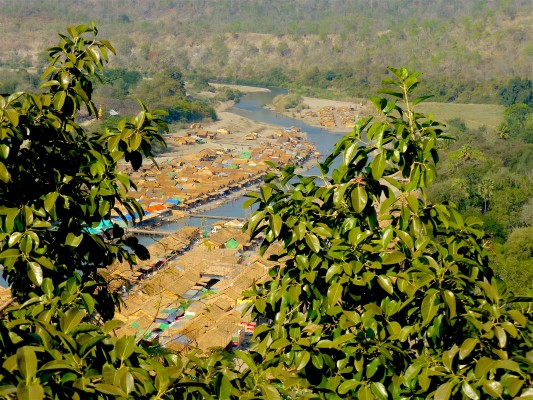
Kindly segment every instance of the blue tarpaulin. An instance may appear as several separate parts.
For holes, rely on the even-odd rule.
[[[109,220],[102,220],[97,227],[93,228],[94,227],[88,227],[84,229],[87,232],[91,234],[100,234],[105,231],[112,228],[113,227],[113,223]]]

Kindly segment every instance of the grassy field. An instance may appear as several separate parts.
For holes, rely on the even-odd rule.
[[[468,127],[475,129],[484,125],[490,130],[495,130],[502,121],[503,117],[504,106],[488,104],[464,104],[448,103],[424,102],[417,106],[418,112],[429,113],[433,113],[435,119],[441,121],[447,121],[456,118],[463,120]]]

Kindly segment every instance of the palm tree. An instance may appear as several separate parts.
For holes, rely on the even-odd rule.
[[[493,194],[494,182],[491,178],[485,177],[483,177],[478,187],[478,194],[480,195],[484,202],[483,214],[486,214],[488,207],[489,201]]]
[[[505,140],[509,139],[510,136],[509,129],[510,131],[508,123],[502,122],[498,127],[496,131],[500,139]]]

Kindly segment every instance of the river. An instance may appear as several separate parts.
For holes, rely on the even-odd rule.
[[[321,128],[309,125],[300,120],[291,118],[274,112],[264,107],[265,104],[271,104],[275,96],[286,93],[286,89],[272,88],[270,92],[254,92],[245,94],[240,102],[227,111],[234,113],[253,120],[283,127],[288,127],[292,126],[300,128],[302,131],[307,133],[307,140],[315,144],[318,150],[323,156],[331,153],[335,144],[343,135],[338,133],[333,133]],[[244,217],[249,215],[250,210],[247,211],[243,209],[243,204],[247,199],[244,195],[236,200],[225,203],[204,213],[204,215],[211,216],[219,216]],[[201,227],[202,219],[198,217],[186,218],[179,221],[160,226],[156,229],[173,232],[185,225]],[[140,238],[140,242],[146,246],[154,243],[158,238],[146,236]],[[319,175],[318,167],[314,166],[307,173]],[[0,285],[5,287],[6,283],[0,275]],[[208,225],[210,220],[206,220]]]
[[[342,134],[338,133],[333,133],[324,129],[306,124],[305,122],[282,115],[272,111],[264,107],[265,104],[271,104],[275,96],[286,93],[286,89],[272,88],[270,92],[253,92],[245,94],[240,102],[227,111],[255,121],[286,127],[294,126],[307,133],[307,140],[315,144],[317,149],[323,156],[331,153],[336,142],[342,138]],[[223,204],[203,213],[205,216],[227,216],[239,218],[249,216],[251,210],[243,210],[243,204],[248,198],[243,195],[238,199]],[[163,230],[174,231],[183,226],[201,226],[202,219],[198,217],[192,217],[158,227],[158,230]],[[147,245],[154,243],[158,238],[143,237],[139,239],[142,244]],[[320,175],[318,168],[314,166],[305,174],[311,174]],[[206,220],[208,225],[210,220]]]

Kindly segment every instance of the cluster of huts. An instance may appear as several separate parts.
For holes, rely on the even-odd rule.
[[[199,143],[204,143],[208,140],[214,140],[218,137],[227,135],[231,134],[231,131],[225,128],[219,128],[213,131],[214,130],[203,129],[200,124],[191,124],[188,130],[185,131],[186,136],[178,136],[173,139],[174,143],[178,145],[189,145]]]
[[[313,152],[314,148],[311,144],[297,140],[287,135],[280,137],[283,142],[273,146],[261,146],[250,150],[231,153],[207,148],[195,153],[163,162],[157,167],[151,164],[144,165],[137,171],[132,171],[129,166],[124,167],[137,186],[138,191],[129,193],[131,197],[138,199],[142,204],[146,214],[143,218],[144,224],[149,223],[153,224],[155,219],[167,216],[173,211],[185,211],[202,204],[219,199],[231,193],[259,183],[270,168],[264,161],[270,161],[280,166],[290,163],[303,163]]]
[[[304,113],[304,117],[318,119],[320,126],[329,127],[335,127],[339,124],[345,127],[353,128],[359,112],[355,106],[343,106],[339,107],[327,106],[315,111],[310,110]]]
[[[156,342],[172,351],[180,351],[191,348],[198,348],[206,352],[212,347],[230,348],[239,347],[245,338],[246,333],[253,331],[254,322],[250,320],[250,316],[242,315],[244,304],[242,292],[250,287],[254,282],[266,279],[270,262],[252,252],[248,253],[248,237],[240,228],[232,227],[233,224],[220,222],[218,231],[187,252],[174,256],[168,256],[168,250],[160,244],[154,251],[152,263],[165,259],[164,266],[137,285],[134,292],[125,298],[125,305],[115,316],[125,324],[117,331],[117,335],[135,335],[138,341]]]

